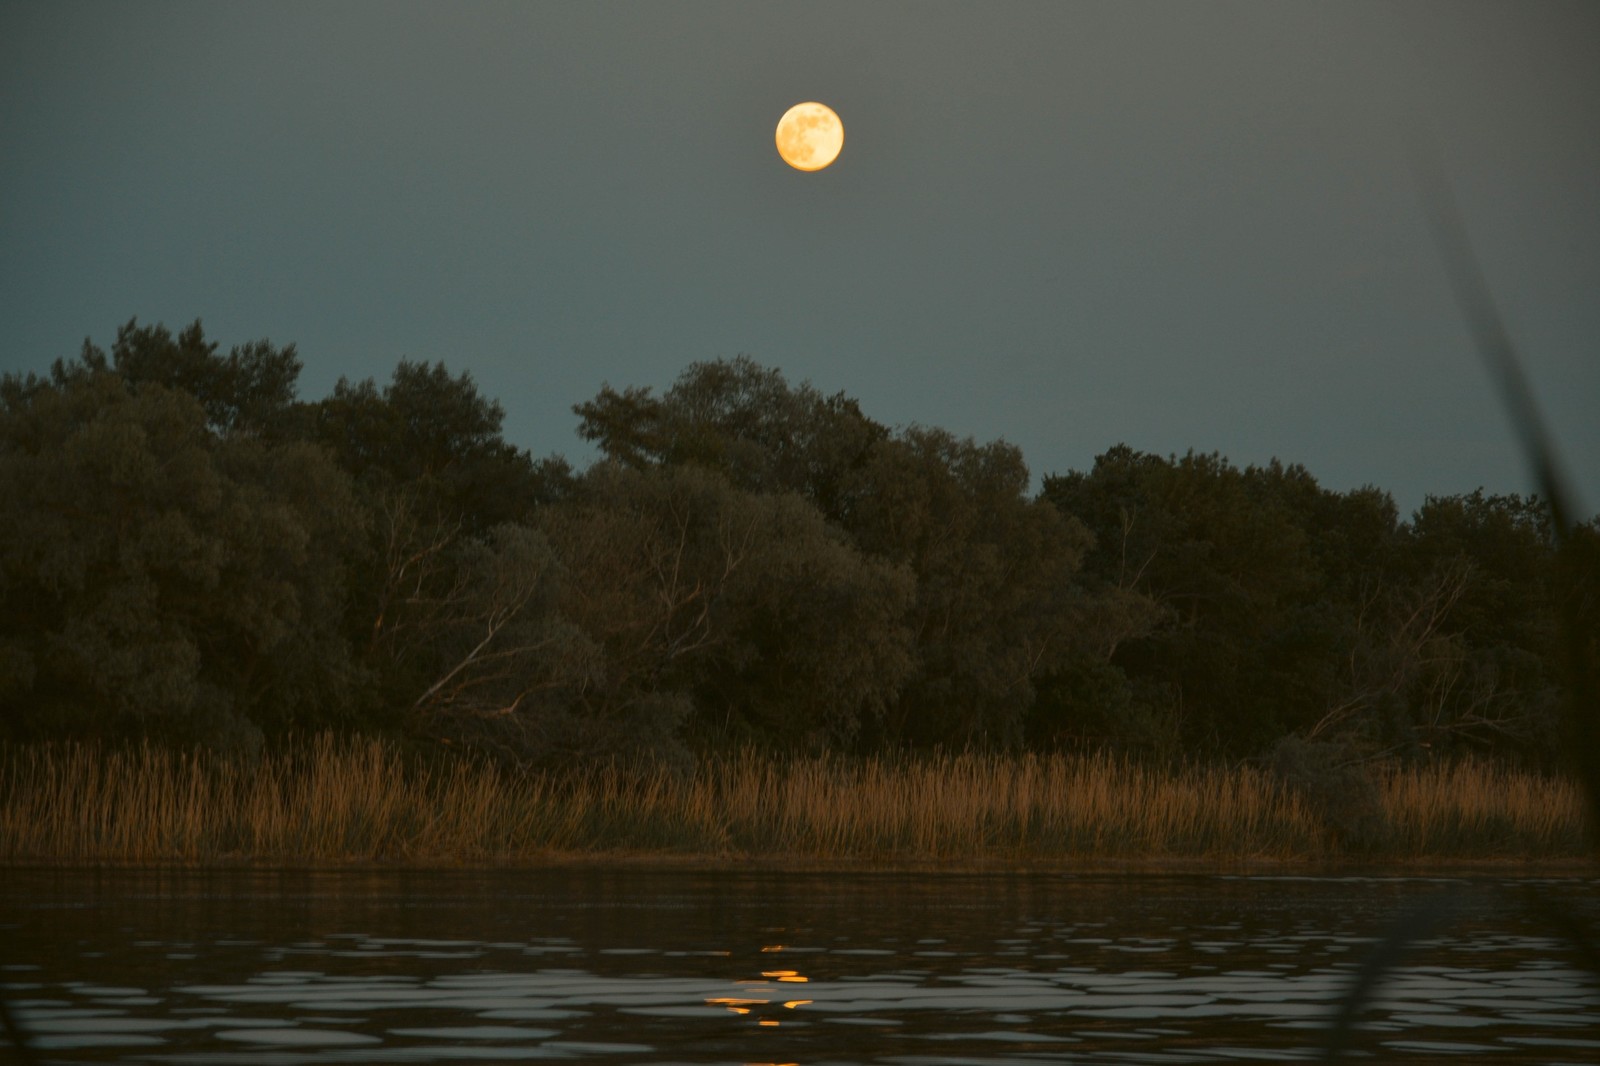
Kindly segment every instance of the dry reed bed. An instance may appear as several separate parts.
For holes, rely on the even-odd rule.
[[[810,759],[781,762],[749,756],[706,764],[690,775],[603,770],[555,775],[517,775],[468,761],[425,767],[380,741],[337,742],[324,738],[296,753],[266,757],[252,765],[149,748],[105,752],[82,746],[22,748],[0,760],[0,861],[117,862],[529,862],[575,853],[647,853],[742,858],[987,862],[1109,858],[1324,859],[1355,853],[1376,858],[1466,857],[1567,858],[1584,854],[1580,795],[1572,784],[1475,763],[1382,774],[1380,833],[1365,841],[1340,840],[1306,802],[1254,768],[1194,768],[1160,772],[1112,758],[957,756],[901,761]]]

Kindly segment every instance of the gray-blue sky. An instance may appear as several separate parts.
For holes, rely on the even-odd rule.
[[[1379,485],[1408,509],[1432,493],[1530,488],[1510,430],[1447,287],[1408,173],[1408,146],[1430,129],[1493,288],[1589,509],[1600,494],[1600,6],[1592,3],[675,3],[9,3],[0,12],[0,370],[40,370],[132,317],[179,327],[198,317],[224,346],[263,337],[300,346],[303,396],[323,396],[339,376],[386,378],[400,357],[445,361],[503,403],[514,443],[586,461],[570,409],[603,384],[666,386],[689,362],[741,354],[859,400],[870,416],[1018,443],[1036,474],[1084,468],[1115,442],[1154,452],[1220,451],[1237,463],[1300,461],[1329,488]],[[848,130],[840,162],[815,175],[791,171],[774,154],[772,131],[784,109],[805,98],[833,105]]]

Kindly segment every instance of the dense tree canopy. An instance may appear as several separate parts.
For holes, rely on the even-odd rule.
[[[734,360],[692,364],[660,398],[647,388],[629,388],[619,393],[607,385],[594,400],[577,405],[580,437],[597,443],[607,457],[626,466],[666,466],[690,464],[719,471],[735,486],[751,492],[792,492],[801,495],[836,524],[848,518],[847,479],[867,461],[873,446],[890,435],[888,429],[863,415],[855,401],[840,394],[825,397],[808,384],[791,387],[777,370],[760,367],[746,356]]]
[[[1154,456],[1117,445],[1084,471],[1046,477],[1036,493],[1019,449],[920,426],[893,428],[749,358],[693,364],[666,390],[608,387],[575,408],[579,431],[603,456],[586,470],[532,457],[501,438],[503,410],[463,372],[401,360],[388,383],[340,381],[324,400],[299,400],[297,352],[261,341],[222,352],[197,323],[178,333],[128,322],[107,353],[92,345],[48,373],[0,378],[0,384],[0,738],[141,737],[246,751],[300,729],[377,730],[524,762],[689,757],[695,752],[753,745],[785,750],[1110,747],[1164,757],[1305,759],[1322,744],[1356,757],[1424,758],[1463,749],[1540,762],[1557,757],[1564,656],[1557,614],[1566,610],[1592,660],[1600,640],[1600,526],[1580,525],[1560,547],[1539,499],[1481,494],[1430,499],[1406,521],[1380,490],[1328,491],[1300,466],[1235,467],[1219,455]]]
[[[5,719],[13,733],[27,738],[83,728],[140,729],[162,736],[251,745],[262,729],[335,722],[348,710],[360,672],[341,633],[346,572],[360,546],[363,522],[349,480],[320,449],[298,442],[275,443],[210,429],[205,409],[193,396],[161,384],[131,382],[101,365],[91,364],[48,385],[7,383],[0,432],[0,493],[8,502],[0,516],[0,594],[5,598],[0,633]]]

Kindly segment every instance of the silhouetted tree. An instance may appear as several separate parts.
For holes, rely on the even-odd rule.
[[[1315,516],[1334,508],[1304,469],[1274,464],[1238,470],[1219,456],[1194,454],[1166,459],[1118,447],[1097,458],[1091,473],[1046,478],[1043,496],[1088,523],[1097,541],[1085,567],[1092,586],[1142,595],[1159,608],[1164,620],[1147,633],[1120,643],[1112,662],[1140,685],[1144,698],[1162,691],[1173,733],[1189,749],[1247,755],[1323,712],[1332,689],[1331,667],[1343,624],[1320,565]]]
[[[848,482],[847,528],[862,551],[908,567],[916,579],[916,599],[910,622],[915,637],[916,667],[885,722],[884,739],[891,744],[1009,746],[1019,744],[1034,695],[1033,680],[1066,657],[1103,639],[1087,628],[1092,611],[1072,581],[1091,538],[1079,522],[1027,494],[1029,475],[1018,448],[1000,441],[981,445],[939,430],[913,427],[878,443]]]
[[[481,533],[502,522],[525,520],[540,500],[559,493],[559,486],[568,473],[560,459],[536,464],[526,452],[505,442],[500,435],[504,413],[499,403],[481,396],[469,373],[453,375],[442,365],[402,361],[396,368],[389,384],[380,390],[371,378],[355,384],[341,378],[330,396],[312,407],[313,433],[368,490],[380,492],[403,491],[411,496],[415,507],[424,508],[447,521],[460,522],[467,533]]]
[[[794,492],[806,498],[833,522],[848,522],[843,482],[866,461],[873,444],[888,437],[886,428],[862,415],[856,402],[840,394],[825,397],[808,383],[791,387],[777,369],[763,368],[746,356],[735,360],[693,363],[660,398],[647,388],[629,388],[619,393],[607,385],[594,400],[576,406],[580,436],[596,443],[607,457],[627,467],[694,465],[718,471],[736,487],[749,492]]]
[[[210,430],[205,409],[193,396],[149,381],[130,382],[91,357],[47,383],[9,378],[0,392],[0,496],[7,500],[0,522],[0,706],[11,735],[34,738],[96,728],[247,747],[257,744],[261,730],[335,721],[349,708],[361,678],[341,630],[345,573],[361,541],[362,518],[348,480],[319,449],[299,442],[275,443]]]
[[[894,567],[862,558],[805,500],[791,494],[753,494],[736,489],[717,473],[693,467],[637,470],[604,462],[590,469],[576,498],[543,511],[540,519],[568,573],[561,600],[563,611],[604,650],[603,671],[582,694],[575,710],[597,728],[613,731],[616,722],[662,743],[684,729],[704,743],[846,740],[894,695],[910,661],[902,618],[910,596],[910,577]]]
[[[135,319],[120,327],[109,355],[86,340],[77,363],[55,361],[50,380],[59,387],[75,376],[111,371],[136,388],[149,384],[188,394],[203,406],[209,426],[219,433],[285,434],[290,427],[289,413],[294,404],[301,365],[293,345],[278,349],[265,340],[235,347],[225,356],[219,355],[219,344],[207,340],[198,319],[175,337],[163,325],[139,326]]]

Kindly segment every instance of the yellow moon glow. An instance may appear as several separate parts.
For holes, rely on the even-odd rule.
[[[777,152],[789,166],[802,171],[817,171],[829,166],[838,156],[844,143],[844,129],[839,117],[831,108],[817,102],[805,102],[794,105],[781,118],[776,131]]]

